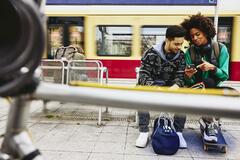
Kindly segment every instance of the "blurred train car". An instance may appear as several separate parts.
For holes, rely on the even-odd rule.
[[[70,3],[66,0],[48,0],[46,8],[46,13],[48,17],[48,46],[46,58],[52,58],[58,47],[76,44],[80,46],[84,49],[86,58],[90,60],[101,60],[104,65],[109,69],[109,79],[120,79],[135,80],[136,76],[135,68],[140,66],[140,59],[145,50],[154,45],[164,38],[165,31],[168,26],[178,24],[190,15],[200,12],[205,15],[213,18],[216,10],[216,6],[180,5],[124,5],[99,5],[86,4],[82,4],[81,1],[71,1],[75,3]],[[222,0],[218,2],[217,10],[219,15],[218,24],[218,40],[227,46],[231,57],[230,64],[230,80],[236,81],[240,81],[240,6],[240,1],[236,0]]]

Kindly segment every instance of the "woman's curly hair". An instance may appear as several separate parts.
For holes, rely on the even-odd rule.
[[[209,40],[213,38],[216,34],[216,31],[212,20],[209,18],[202,15],[200,14],[202,13],[199,13],[196,15],[189,16],[189,19],[184,19],[184,20],[181,24],[186,30],[187,32],[185,37],[187,41],[188,40],[192,41],[191,38],[190,31],[192,28],[196,28],[200,30],[204,33],[205,33],[207,37]]]

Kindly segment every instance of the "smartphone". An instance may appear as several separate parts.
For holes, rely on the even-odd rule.
[[[190,64],[186,66],[188,67],[186,68],[190,69],[193,68],[194,70],[195,66],[194,64]]]

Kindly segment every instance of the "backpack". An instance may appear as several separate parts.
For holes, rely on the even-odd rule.
[[[175,154],[178,150],[179,146],[179,138],[177,134],[173,125],[173,120],[168,117],[164,116],[160,116],[160,117],[154,120],[154,125],[153,132],[151,137],[152,141],[152,145],[153,149],[156,154],[167,155],[171,155]]]
[[[214,65],[218,66],[218,61],[221,49],[223,44],[215,41],[212,41],[212,45],[213,47],[211,55],[211,61]],[[196,54],[195,53],[194,47],[192,44],[190,47],[190,54],[193,65],[194,64],[196,60],[195,57]]]
[[[85,56],[81,53],[80,52],[75,46],[70,46],[64,47],[62,46],[58,48],[54,56],[55,59],[60,59],[65,58],[67,60],[84,60],[85,58]]]

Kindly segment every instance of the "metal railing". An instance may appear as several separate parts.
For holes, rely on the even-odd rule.
[[[166,88],[158,92],[157,88],[153,88],[149,89],[144,87],[139,87],[135,88],[127,87],[120,88],[108,87],[99,88],[87,87],[60,86],[56,84],[52,84],[42,83],[38,88],[36,93],[36,97],[42,99],[49,99],[61,101],[66,102],[70,102],[83,103],[95,105],[101,105],[114,107],[141,110],[165,111],[179,113],[190,114],[207,115],[225,117],[236,118],[240,118],[240,95],[238,91],[225,89],[221,90],[215,90],[207,89],[203,91],[201,90],[194,90],[185,88],[181,88],[177,90],[170,90]]]
[[[65,85],[51,83],[41,82],[33,96],[20,96],[14,99],[11,106],[8,118],[6,133],[2,144],[0,158],[4,160],[10,160],[9,155],[13,157],[20,157],[21,159],[25,158],[33,153],[39,156],[33,159],[42,160],[37,149],[33,144],[29,136],[26,131],[26,121],[29,115],[29,106],[27,102],[34,97],[38,99],[49,100],[55,100],[65,102],[70,102],[91,104],[99,106],[108,106],[122,108],[141,110],[148,110],[189,114],[206,115],[221,117],[240,118],[240,110],[239,106],[240,102],[240,93],[230,90],[193,90],[187,89],[171,90],[165,89],[157,90],[157,88],[135,88],[127,87],[123,88],[117,87],[106,87],[102,85],[94,87],[76,87]]]
[[[67,83],[68,85],[70,81],[74,81],[78,80],[90,82],[96,82],[100,84],[107,84],[108,82],[108,71],[106,67],[104,67],[101,61],[91,60],[73,60],[68,62],[67,72],[68,76]],[[100,125],[102,124],[102,107],[100,107],[99,110],[98,116],[98,120],[97,124]],[[85,76],[81,76],[85,78],[74,79],[77,77],[71,77],[74,75],[87,75]],[[104,112],[108,112],[108,107],[106,107],[106,111]],[[105,74],[105,83],[104,80],[104,72]]]
[[[46,82],[59,83],[59,79],[61,79],[61,84],[64,84],[69,85],[70,80],[71,81],[80,81],[95,82],[101,84],[107,84],[108,82],[108,68],[104,67],[101,61],[93,60],[73,60],[69,61],[65,60],[53,60],[43,59],[40,66],[42,70],[42,73],[41,80]],[[99,110],[98,116],[98,120],[97,124],[101,126],[102,116],[102,107],[100,107]],[[108,112],[108,107],[106,107],[106,111],[104,112]],[[44,105],[44,109],[46,110],[46,105]],[[104,75],[105,77],[105,82],[104,79]]]
[[[40,66],[40,67],[42,71],[40,78],[43,81],[48,82],[59,83],[64,84],[64,70],[65,68],[64,61],[60,60],[55,60],[45,59],[41,61]]]

